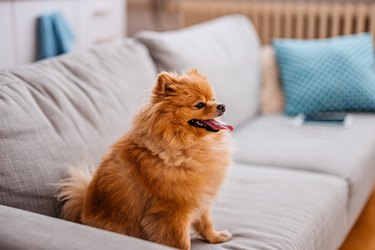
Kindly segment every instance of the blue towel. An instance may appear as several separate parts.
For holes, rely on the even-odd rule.
[[[46,14],[39,17],[37,23],[37,58],[38,60],[59,55],[65,53],[70,52],[72,48],[74,40],[74,35],[62,14],[59,12],[55,12]]]

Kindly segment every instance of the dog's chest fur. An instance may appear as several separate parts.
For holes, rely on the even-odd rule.
[[[230,154],[231,152],[229,142],[225,135],[215,135],[208,137],[190,148],[179,154],[171,154],[172,158],[178,156],[180,165],[170,165],[180,171],[180,181],[177,185],[181,186],[181,196],[186,196],[187,193],[190,193],[192,198],[189,202],[194,203],[196,207],[200,208],[206,204],[210,204],[212,200],[216,195],[224,179],[228,167],[230,163]],[[170,185],[175,185],[177,184],[172,181]]]

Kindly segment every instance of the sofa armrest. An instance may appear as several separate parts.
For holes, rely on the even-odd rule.
[[[159,250],[166,249],[171,249],[164,246],[103,230],[75,223],[10,207],[0,205],[0,245],[2,249],[13,250],[23,249],[34,250],[78,249],[83,250],[87,249],[92,250],[132,249],[136,250],[153,249]]]

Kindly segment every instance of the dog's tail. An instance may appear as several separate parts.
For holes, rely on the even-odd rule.
[[[81,165],[74,167],[68,167],[68,177],[57,184],[58,191],[56,196],[59,202],[64,202],[61,213],[62,218],[72,221],[76,222],[80,222],[83,206],[88,187],[92,179],[93,175],[92,170],[90,170],[89,166],[81,164]]]

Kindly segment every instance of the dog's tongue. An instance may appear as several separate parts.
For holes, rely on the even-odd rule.
[[[230,131],[233,131],[234,130],[234,126],[220,123],[217,121],[212,119],[210,120],[204,120],[203,122],[207,125],[216,130],[226,129]]]

